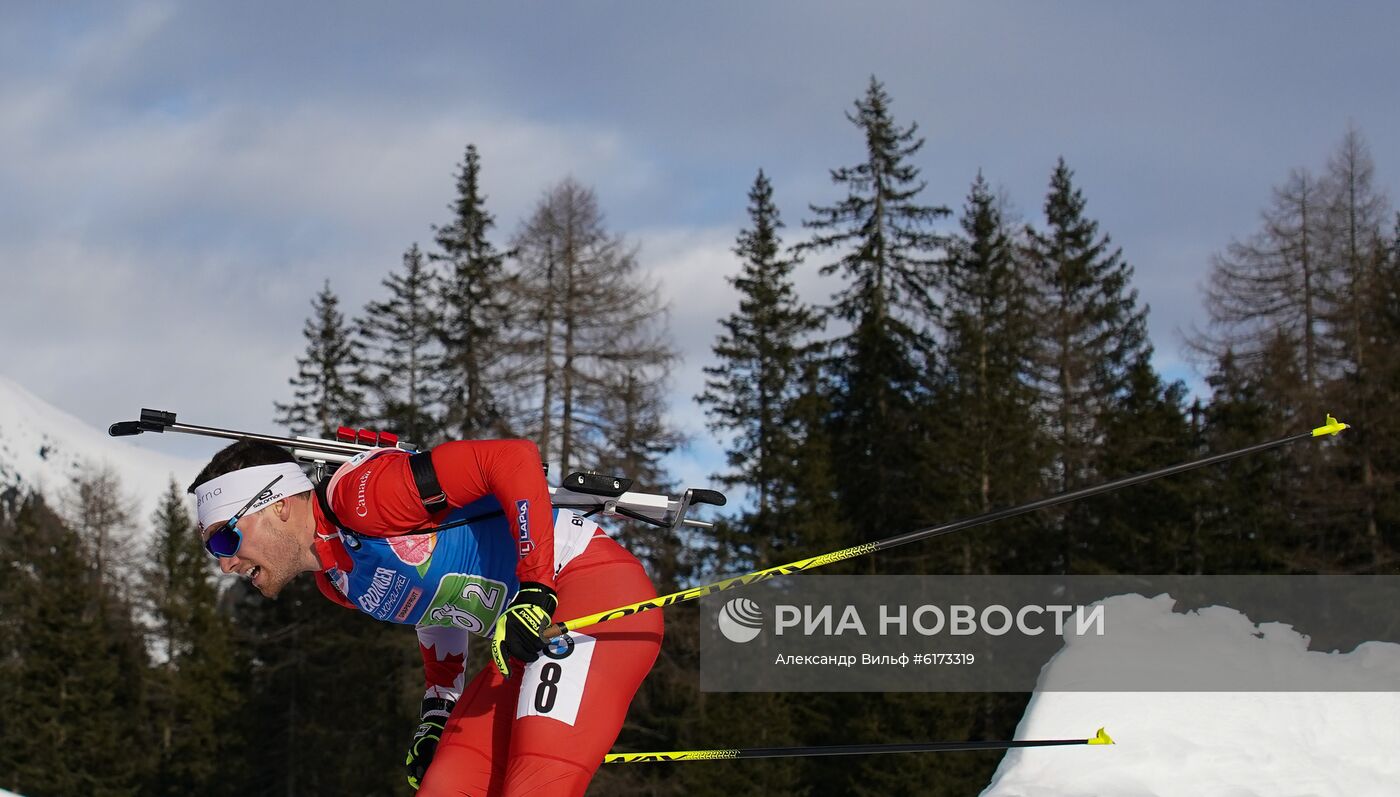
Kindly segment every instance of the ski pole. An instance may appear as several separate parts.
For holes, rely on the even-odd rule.
[[[1033,511],[1114,491],[1125,487],[1246,456],[1308,439],[1334,435],[1350,427],[1328,414],[1326,425],[1304,432],[1262,443],[1083,488],[1067,491],[1022,504],[923,529],[727,579],[713,583],[555,624],[545,629],[541,636],[548,640],[574,630],[645,611],[669,606],[785,575],[802,572],[826,565],[922,540],[945,535],[980,526]]]
[[[1092,738],[1080,739],[940,742],[899,744],[876,744],[708,750],[609,754],[604,759],[605,764],[651,763],[687,761],[809,757],[924,752],[943,752],[997,750],[1038,747],[1115,744],[1103,727]]]

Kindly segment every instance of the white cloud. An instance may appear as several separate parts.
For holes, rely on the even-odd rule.
[[[300,331],[312,296],[329,277],[347,315],[354,315],[414,240],[430,244],[432,220],[447,222],[456,166],[468,141],[483,152],[483,185],[504,237],[547,185],[570,172],[620,193],[634,192],[655,179],[649,165],[629,155],[618,132],[581,125],[543,124],[488,110],[446,112],[430,119],[385,116],[369,106],[311,104],[284,114],[270,108],[222,106],[197,115],[141,115],[93,125],[60,89],[32,87],[6,93],[40,112],[6,125],[1,141],[26,153],[0,167],[27,222],[0,239],[0,268],[5,284],[0,337],[25,344],[0,351],[0,370],[95,424],[167,401],[210,425],[266,427],[274,400],[286,400],[295,357],[305,348]]]
[[[721,329],[719,321],[737,307],[738,295],[726,278],[738,272],[740,263],[730,250],[736,230],[724,228],[658,228],[639,232],[634,237],[641,245],[639,261],[659,282],[662,294],[670,309],[670,330],[683,359],[672,375],[671,423],[690,438],[689,446],[672,456],[668,465],[682,486],[710,486],[710,476],[723,466],[724,441],[706,429],[703,410],[692,398],[703,389],[705,377],[701,368],[714,362],[711,348]]]

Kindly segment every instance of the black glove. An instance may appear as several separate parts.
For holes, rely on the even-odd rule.
[[[555,591],[547,585],[535,582],[522,582],[519,591],[497,621],[491,644],[492,661],[503,676],[509,677],[507,655],[527,663],[535,661],[547,644],[540,635],[551,622],[558,603]]]
[[[417,728],[405,762],[409,784],[415,791],[419,788],[433,757],[448,719],[455,705],[455,701],[437,698],[425,698],[422,703],[420,724]]]

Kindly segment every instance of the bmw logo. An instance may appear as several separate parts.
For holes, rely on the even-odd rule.
[[[569,635],[567,634],[550,639],[542,653],[547,657],[551,659],[558,660],[566,658],[572,653],[575,647],[575,643]]]

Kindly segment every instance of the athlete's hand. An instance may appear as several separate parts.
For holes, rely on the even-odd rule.
[[[520,589],[508,607],[497,620],[491,644],[491,653],[495,665],[504,677],[509,677],[508,656],[527,663],[535,661],[547,644],[540,635],[552,621],[552,616],[558,605],[556,593],[552,588],[538,582],[522,582]]]
[[[445,724],[452,712],[456,702],[438,698],[425,698],[422,703],[420,724],[417,728],[405,762],[409,784],[415,791],[419,788],[422,780],[425,776],[445,728]]]

